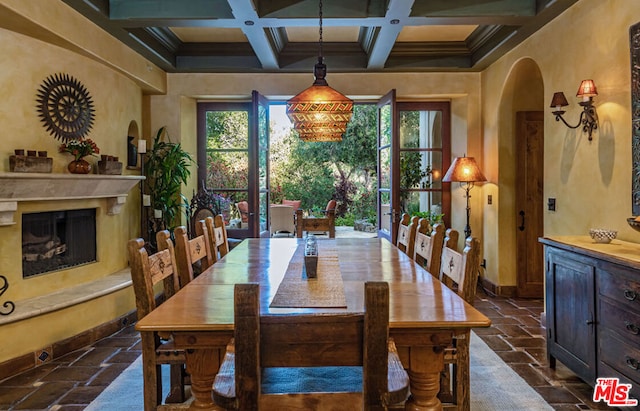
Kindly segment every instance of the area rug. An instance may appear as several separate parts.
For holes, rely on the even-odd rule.
[[[489,348],[483,341],[472,332],[470,348],[471,382],[471,411],[533,411],[554,410],[549,404]],[[130,411],[139,411],[143,409],[141,358],[138,358],[84,410],[89,411],[102,411],[107,410]],[[168,379],[168,369],[162,375]],[[170,408],[179,410],[180,406],[174,406]],[[168,386],[167,380],[162,386]]]

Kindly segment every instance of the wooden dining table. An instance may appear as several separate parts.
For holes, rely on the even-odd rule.
[[[411,396],[405,406],[406,410],[442,410],[442,405],[438,398],[440,373],[444,365],[444,350],[452,341],[453,337],[475,327],[488,327],[491,323],[489,319],[445,286],[387,240],[375,238],[347,238],[318,240],[321,260],[323,250],[330,246],[336,255],[347,307],[273,307],[272,303],[296,250],[304,243],[304,239],[245,239],[223,258],[202,273],[177,293],[137,323],[136,328],[140,333],[162,332],[173,337],[177,347],[186,350],[186,366],[191,378],[191,388],[194,399],[190,407],[195,410],[218,410],[211,397],[212,384],[225,352],[225,348],[234,334],[233,299],[234,283],[257,282],[260,287],[260,311],[264,314],[285,314],[341,312],[364,312],[363,285],[365,281],[385,281],[389,283],[390,303],[389,334],[395,341],[401,360],[410,377]],[[143,347],[143,358],[151,354],[152,347]]]

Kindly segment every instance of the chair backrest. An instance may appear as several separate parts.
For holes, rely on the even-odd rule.
[[[289,205],[293,207],[294,209],[294,211],[301,208],[301,204],[302,200],[291,200],[283,199],[282,201],[282,205]]]
[[[173,245],[170,241],[167,244],[167,248],[152,255],[149,255],[144,245],[144,240],[140,238],[129,240],[128,245],[129,262],[134,292],[135,294],[138,319],[141,319],[156,308],[156,292],[153,287],[159,283],[163,282],[161,299],[165,300],[171,297],[179,288],[178,276],[176,268]],[[165,229],[162,234],[158,233],[157,237],[161,235],[167,238],[169,234]]]
[[[334,210],[336,209],[337,204],[336,200],[332,199],[327,203],[327,205],[325,211]]]
[[[429,219],[423,218],[419,220],[418,227],[416,231],[414,247],[414,260],[421,266],[431,273],[434,277],[439,278],[441,258],[444,239],[444,226],[441,224],[434,225],[431,233],[428,232],[430,225]]]
[[[285,205],[279,205],[275,204],[270,206],[270,234],[272,236],[278,232],[287,232],[293,234],[296,232],[295,221],[295,211],[293,206]]]
[[[458,249],[457,245],[459,237],[459,235],[458,231],[452,228],[450,228],[445,231],[444,246],[452,249],[457,250]]]
[[[260,392],[262,367],[310,367],[320,365],[352,366],[363,365],[363,387],[362,396],[365,409],[381,409],[382,402],[388,389],[387,370],[388,364],[389,300],[388,284],[383,282],[365,283],[365,313],[355,313],[328,315],[260,315],[259,284],[236,284],[234,293],[235,303],[234,321],[235,327],[235,395],[238,410],[259,410],[260,397],[265,395]],[[279,399],[286,400],[286,396],[278,395]]]
[[[474,237],[468,237],[465,242],[465,247],[462,253],[448,247],[444,247],[442,252],[441,273],[441,281],[448,287],[456,291],[464,300],[473,305],[476,291],[478,274],[480,265],[480,244],[478,239]]]
[[[205,220],[198,220],[195,224],[196,235],[190,240],[185,226],[179,226],[174,229],[175,245],[175,253],[180,282],[180,287],[183,287],[191,281],[195,276],[209,267],[216,261],[213,257],[213,249],[210,243],[210,239],[207,228],[205,224]],[[194,272],[194,265],[199,264],[198,272]]]
[[[417,229],[419,219],[417,216],[411,217],[408,213],[403,213],[401,220],[398,227],[398,232],[396,246],[402,251],[413,259],[414,255],[415,233]]]
[[[217,249],[219,258],[224,257],[229,251],[229,246],[226,227],[223,216],[219,214],[213,217],[212,224],[206,222],[211,220],[205,220],[207,227],[213,234],[214,244]]]

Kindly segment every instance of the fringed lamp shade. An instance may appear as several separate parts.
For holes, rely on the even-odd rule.
[[[341,141],[353,113],[353,101],[329,86],[325,80],[326,68],[320,56],[318,62],[314,68],[315,81],[312,86],[306,89],[288,101],[286,107],[287,115],[294,124],[294,128],[299,134],[300,139],[307,141],[320,141],[324,142]]]

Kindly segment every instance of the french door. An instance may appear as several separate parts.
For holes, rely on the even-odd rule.
[[[397,225],[400,215],[399,169],[397,165],[398,139],[395,125],[397,116],[396,101],[396,92],[394,88],[377,102],[378,111],[377,122],[377,173],[378,177],[377,192],[378,237],[385,238],[395,244],[397,236]]]
[[[267,229],[269,196],[269,133],[268,100],[253,90],[251,103],[216,103],[204,102],[198,104],[198,179],[200,189],[204,188],[214,196],[216,205],[215,213],[222,214],[230,237],[238,238],[257,237]]]
[[[378,188],[377,192],[378,208],[378,236],[396,243],[398,224],[402,213],[430,218],[431,222],[444,222],[446,226],[450,226],[450,184],[442,182],[442,178],[449,166],[451,157],[450,106],[448,102],[397,102],[394,89],[378,101],[377,149],[378,153]]]

